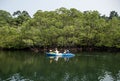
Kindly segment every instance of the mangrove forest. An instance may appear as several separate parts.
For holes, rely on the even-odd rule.
[[[86,47],[95,48],[111,48],[120,49],[120,18],[119,14],[115,11],[111,11],[109,15],[110,16],[102,15],[97,11],[86,11],[82,12],[74,8],[69,9],[62,7],[61,8],[51,11],[45,11],[39,10],[31,17],[27,11],[17,11],[12,14],[4,10],[0,10],[0,49],[16,49],[35,48],[43,48],[50,47],[48,48],[55,47],[68,47],[73,48],[71,47],[80,48],[88,48]]]

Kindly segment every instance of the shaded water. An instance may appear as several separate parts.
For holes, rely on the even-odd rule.
[[[44,54],[39,53],[39,54],[28,52],[18,51],[10,52],[0,51],[0,81],[120,81],[120,53],[103,53],[99,52],[95,53],[77,53],[75,57],[67,58],[61,58],[61,56],[58,60],[54,60],[56,59],[51,57],[50,58],[45,56]]]

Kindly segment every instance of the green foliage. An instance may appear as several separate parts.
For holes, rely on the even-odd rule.
[[[55,46],[62,47],[66,47],[85,46],[92,46],[103,47],[103,46],[107,47],[111,47],[120,48],[120,18],[118,14],[114,11],[110,12],[110,16],[108,17],[104,15],[102,17],[98,11],[89,11],[81,12],[76,9],[73,8],[69,9],[63,7],[58,9],[57,9],[54,11],[45,11],[39,10],[34,14],[33,18],[30,17],[27,11],[17,11],[13,13],[13,16],[10,15],[10,13],[2,10],[0,10],[0,48],[11,48],[18,49],[32,47],[57,47]]]
[[[12,21],[12,17],[10,13],[6,11],[2,10],[0,10],[0,28],[2,26],[6,26],[10,25],[11,21]]]
[[[27,11],[24,11],[20,12],[22,11],[17,11],[13,13],[14,18],[13,19],[13,25],[20,26],[21,25],[26,21],[30,19],[30,17]]]

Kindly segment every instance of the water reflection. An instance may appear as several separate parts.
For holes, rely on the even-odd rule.
[[[58,62],[59,59],[64,59],[65,62],[68,62],[70,58],[73,58],[75,56],[48,56],[46,57],[50,59],[50,63],[54,62],[54,61]]]
[[[30,80],[29,78],[27,79],[26,77],[25,79],[23,75],[22,77],[19,73],[15,73],[17,74],[14,74],[5,80],[6,81],[32,81],[34,80]],[[1,79],[0,81],[2,81]]]
[[[95,53],[92,57],[92,54],[86,55],[77,56],[77,55],[74,57],[48,57],[47,59],[45,55],[44,55],[28,53],[29,52],[0,52],[0,81],[120,81],[120,54],[112,55],[98,55]]]

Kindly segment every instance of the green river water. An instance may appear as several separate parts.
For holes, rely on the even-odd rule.
[[[116,53],[100,52],[86,52],[76,53],[75,52],[76,56],[69,58],[63,58],[61,57],[57,58],[57,60],[53,57],[48,57],[43,53],[36,53],[25,51],[0,51],[0,81],[120,81],[120,53]]]

